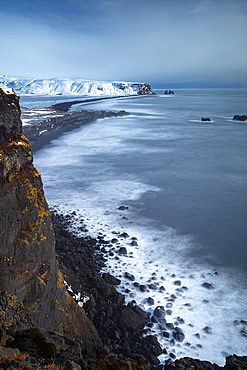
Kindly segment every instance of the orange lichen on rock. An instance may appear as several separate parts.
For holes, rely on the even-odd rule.
[[[27,139],[21,132],[20,110],[18,98],[14,93],[6,94],[0,87],[0,239],[0,289],[13,293],[29,312],[34,323],[38,328],[48,331],[56,331],[81,341],[83,350],[87,348],[93,351],[102,344],[92,323],[86,316],[84,311],[67,292],[63,282],[62,274],[58,271],[55,253],[55,238],[49,209],[44,194],[43,186],[40,174],[33,165],[32,150]]]

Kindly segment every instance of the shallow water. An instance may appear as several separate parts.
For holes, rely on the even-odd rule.
[[[231,122],[234,114],[246,114],[247,90],[178,90],[175,96],[167,97],[161,95],[104,101],[88,105],[73,106],[73,109],[101,109],[118,111],[124,109],[131,113],[130,117],[111,118],[98,121],[66,134],[35,154],[35,165],[42,174],[46,195],[49,202],[58,204],[65,210],[73,209],[82,215],[91,234],[104,233],[109,240],[115,236],[115,232],[127,232],[131,238],[122,238],[114,247],[116,254],[120,245],[127,246],[129,255],[109,258],[107,269],[121,278],[126,270],[135,275],[138,282],[147,284],[152,277],[159,288],[143,294],[129,282],[130,294],[126,294],[126,300],[135,300],[151,312],[158,305],[172,304],[171,312],[167,316],[167,321],[178,324],[177,317],[182,317],[186,323],[179,325],[185,333],[185,341],[171,346],[170,339],[165,339],[157,325],[154,329],[163,345],[179,357],[188,355],[223,364],[225,354],[246,354],[247,343],[244,325],[234,320],[246,320],[247,254],[246,244],[247,236],[247,170],[246,151],[247,128],[246,123]],[[130,244],[133,236],[138,238],[138,246],[133,248]],[[201,123],[201,117],[210,117],[213,123]],[[148,306],[146,299],[149,295],[155,302],[154,306]],[[214,288],[209,290],[201,285],[205,282],[211,283]],[[207,335],[203,329],[207,326],[212,327],[212,333]],[[123,278],[123,286],[119,288],[125,291],[128,281]],[[125,212],[117,209],[122,205],[130,207]],[[171,294],[176,294],[175,302],[170,302]],[[176,280],[181,280],[181,286],[173,285]],[[166,292],[158,291],[162,284]]]

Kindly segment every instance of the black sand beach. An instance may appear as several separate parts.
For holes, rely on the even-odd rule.
[[[38,123],[33,125],[24,126],[23,131],[24,135],[30,140],[30,143],[34,152],[42,148],[46,145],[52,140],[56,139],[62,134],[69,131],[96,120],[108,117],[120,117],[125,116],[130,114],[124,111],[114,112],[98,111],[84,110],[79,112],[65,112],[62,117],[54,117],[44,121]],[[66,109],[68,103],[61,103],[56,106],[59,106],[61,110]]]

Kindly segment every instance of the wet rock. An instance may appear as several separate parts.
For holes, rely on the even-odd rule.
[[[147,299],[147,303],[150,305],[154,305],[154,299],[152,297],[148,297]]]
[[[177,299],[177,296],[175,294],[171,294],[170,297],[172,299]]]
[[[129,307],[124,305],[121,309],[120,318],[118,322],[120,327],[123,331],[127,331],[131,333],[133,335],[137,333],[139,331],[144,328],[145,324],[145,316],[139,313],[138,313]]]
[[[119,209],[117,210],[125,211],[129,209],[129,207],[127,206],[121,206],[117,208]]]
[[[214,289],[214,287],[211,283],[205,282],[201,285],[205,288],[208,289]]]
[[[120,247],[119,252],[119,254],[126,255],[127,254],[127,250],[126,247]]]
[[[247,338],[247,332],[246,328],[242,328],[240,331],[240,333],[243,337]]]
[[[143,310],[135,303],[132,308],[134,312],[135,312],[146,319],[148,319],[150,317],[150,313],[147,312]]]
[[[140,285],[140,291],[142,292],[146,292],[147,291],[147,287],[144,285]]]
[[[153,315],[159,319],[164,317],[165,315],[165,310],[163,306],[157,306],[154,311]]]
[[[118,239],[117,238],[113,238],[111,241],[112,244],[114,244],[118,242]]]
[[[129,236],[129,234],[125,232],[121,234],[120,233],[119,237],[128,238]]]
[[[156,316],[152,316],[151,318],[151,322],[154,323],[158,323],[159,321],[157,317]]]
[[[166,323],[166,328],[169,330],[173,330],[174,328],[174,327],[173,323]]]
[[[138,245],[137,241],[132,241],[131,244],[131,246],[138,246]]]
[[[185,336],[181,328],[177,327],[176,327],[173,332],[173,336],[176,341],[181,342],[185,339]]]
[[[157,285],[153,284],[149,284],[148,287],[153,290],[157,290]]]
[[[156,357],[162,354],[162,349],[158,341],[157,337],[152,335],[148,335],[145,339],[145,341],[149,348],[150,354],[154,355]]]
[[[170,334],[168,333],[170,332],[164,331],[162,333],[165,338],[169,338]]]
[[[119,285],[121,284],[121,280],[118,279],[108,273],[103,273],[102,278],[103,276],[103,278],[108,284],[113,285]]]
[[[135,279],[135,276],[127,272],[125,272],[124,277],[132,281],[136,280]]]
[[[201,330],[205,331],[203,332],[207,334],[212,334],[212,328],[208,326],[206,326]]]
[[[244,121],[246,121],[247,119],[247,115],[234,115],[233,120]]]

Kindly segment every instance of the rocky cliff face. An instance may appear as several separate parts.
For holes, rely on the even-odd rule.
[[[87,318],[83,309],[79,307],[69,295],[64,287],[62,274],[58,271],[55,254],[55,239],[49,210],[44,194],[41,176],[32,164],[32,150],[27,139],[21,134],[22,130],[20,115],[19,98],[12,92],[5,92],[0,87],[0,289],[15,294],[19,301],[23,302],[24,307],[28,309],[35,326],[47,331],[54,330],[81,341],[82,349],[93,351],[100,346],[101,342],[92,324]]]

